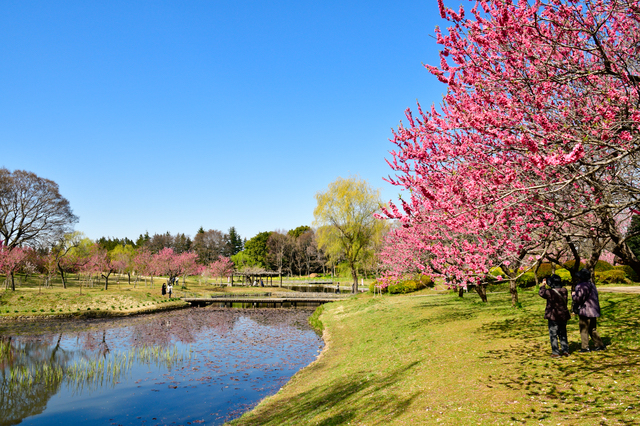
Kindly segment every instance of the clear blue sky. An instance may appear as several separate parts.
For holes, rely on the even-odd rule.
[[[357,174],[382,191],[384,200],[397,197],[398,191],[381,180],[391,172],[385,161],[394,146],[388,140],[409,106],[438,104],[445,89],[421,64],[439,62],[433,28],[441,23],[436,1],[95,1],[46,1],[3,0],[0,9],[0,167],[28,170],[57,182],[80,220],[76,228],[94,239],[103,236],[136,238],[140,233],[185,233],[193,236],[198,228],[226,230],[234,225],[242,237],[249,238],[260,232],[312,224],[316,192],[324,190],[335,178]]]

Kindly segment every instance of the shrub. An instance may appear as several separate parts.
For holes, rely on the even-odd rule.
[[[535,276],[534,272],[527,272],[517,278],[516,282],[519,287],[525,288],[535,286],[536,283]]]
[[[595,273],[596,278],[600,283],[610,284],[617,283],[615,284],[624,283],[627,276],[626,275],[625,271],[621,270],[614,269],[607,271],[599,271]]]
[[[566,262],[565,262],[563,266],[568,270],[571,270],[575,264],[575,260],[570,260]],[[581,269],[585,267],[585,265],[582,261],[580,264],[580,268],[578,269]]]
[[[375,286],[380,284],[379,282],[375,281],[369,285],[369,291],[370,293],[374,293],[374,289],[376,292]],[[385,288],[382,288],[382,293],[386,293],[388,292],[388,288],[387,287],[383,287]]]
[[[614,269],[612,265],[610,263],[603,260],[598,260],[594,268],[595,272],[602,272],[612,270]]]
[[[419,289],[419,285],[420,281],[417,282],[413,280],[407,280],[402,283],[402,292],[404,293],[408,293],[417,291]],[[424,288],[425,287],[420,287],[420,288]]]
[[[502,276],[503,278],[505,277],[505,273],[503,271],[500,267],[494,267],[489,270],[489,275],[492,277]]]
[[[551,263],[545,262],[547,263],[541,263],[537,271],[537,275],[539,280],[546,278],[553,274],[553,266]]]
[[[634,282],[636,282],[640,281],[638,275],[633,269],[631,266],[627,265],[618,265],[614,267],[614,270],[621,270],[625,272],[627,278]]]
[[[392,294],[400,294],[401,292],[401,285],[399,284],[392,284],[394,285],[389,285],[387,288],[389,293]]]
[[[572,283],[572,279],[570,271],[566,269],[557,269],[555,273],[561,278],[563,287],[564,286],[570,286]]]
[[[435,284],[432,279],[429,275],[420,275],[419,279],[420,283],[424,286],[421,288],[427,288],[425,287],[433,288]]]

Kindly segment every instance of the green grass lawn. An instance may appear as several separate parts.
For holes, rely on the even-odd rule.
[[[16,291],[0,287],[0,319],[9,320],[26,317],[73,316],[81,315],[90,316],[126,315],[163,309],[187,306],[187,303],[176,298],[187,296],[199,296],[208,297],[215,294],[226,293],[247,293],[282,292],[291,291],[285,288],[273,287],[221,286],[216,283],[202,283],[194,279],[187,279],[185,289],[182,284],[174,286],[173,301],[161,295],[161,284],[167,280],[163,277],[155,277],[153,286],[150,280],[129,284],[126,277],[110,277],[108,289],[104,290],[104,280],[94,280],[93,287],[81,278],[71,275],[67,281],[67,289],[63,288],[60,278],[56,277],[48,287],[42,286],[43,277],[33,276],[26,278],[20,276],[16,277]]]
[[[320,317],[327,346],[317,361],[298,373],[279,393],[263,401],[257,408],[230,424],[237,425],[336,425],[340,424],[363,425],[409,424],[486,425],[532,424],[555,425],[623,425],[640,424],[640,341],[639,328],[640,295],[601,294],[603,314],[599,327],[600,334],[609,346],[608,351],[580,354],[577,320],[571,319],[568,329],[572,354],[569,358],[550,359],[547,324],[543,317],[545,302],[532,291],[520,292],[523,309],[511,309],[509,293],[489,294],[489,304],[483,304],[473,292],[461,299],[452,294],[432,295],[424,291],[419,295],[373,297],[365,294],[345,301],[324,305]]]

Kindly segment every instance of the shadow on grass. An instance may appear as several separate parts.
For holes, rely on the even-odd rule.
[[[546,321],[537,316],[522,316],[491,322],[481,327],[480,332],[486,339],[516,338],[522,341],[507,349],[489,351],[484,359],[503,363],[503,371],[498,377],[488,377],[492,385],[519,391],[531,404],[531,412],[521,413],[513,419],[527,423],[533,420],[543,420],[548,418],[581,419],[587,424],[599,423],[602,418],[615,419],[618,424],[638,424],[640,406],[637,395],[640,391],[636,378],[640,372],[640,341],[639,334],[640,326],[637,313],[640,309],[640,298],[636,295],[610,295],[601,296],[602,317],[598,328],[605,344],[609,346],[608,351],[580,353],[580,340],[577,322],[574,318],[569,322],[568,331],[571,357],[551,360]]]
[[[258,410],[238,419],[231,423],[235,425],[296,424],[307,424],[314,417],[318,418],[314,424],[324,426],[345,424],[356,418],[367,418],[370,414],[379,419],[381,415],[388,419],[392,419],[403,413],[419,395],[419,392],[406,396],[401,396],[393,392],[389,387],[394,385],[403,375],[411,374],[410,370],[419,362],[412,362],[388,374],[360,372],[340,378],[328,385],[314,388],[308,391],[280,400],[275,404],[271,404],[269,411]],[[385,399],[366,400],[369,394],[379,394],[384,393]],[[322,420],[323,413],[328,411],[332,412]]]

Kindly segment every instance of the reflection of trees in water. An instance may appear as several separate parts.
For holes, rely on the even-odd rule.
[[[11,425],[20,423],[23,419],[43,412],[50,398],[58,392],[63,381],[62,368],[71,360],[72,355],[60,347],[61,333],[53,346],[47,341],[30,340],[21,342],[10,338],[0,338],[0,344],[2,348],[0,390],[0,411],[2,415],[0,425]]]
[[[198,335],[207,330],[212,330],[221,335],[229,333],[240,316],[236,312],[224,311],[214,311],[207,309],[191,309],[165,313],[145,321],[139,321],[132,324],[128,342],[132,346],[154,345],[155,346],[166,347],[173,343],[190,344],[197,343]]]
[[[75,353],[64,350],[60,344],[63,335],[61,332],[54,340],[51,335],[38,340],[32,336],[24,338],[0,338],[0,414],[0,426],[18,424],[25,418],[42,413],[51,397],[57,393],[64,384],[75,393],[90,392],[106,386],[115,386],[131,369],[134,363],[159,366],[169,369],[184,361],[184,356],[175,346],[162,349],[157,347],[144,346],[132,348],[128,351],[112,353],[107,343],[107,333],[105,329],[101,332],[92,332],[78,335],[78,343],[82,350]],[[74,355],[80,358],[74,362]]]

